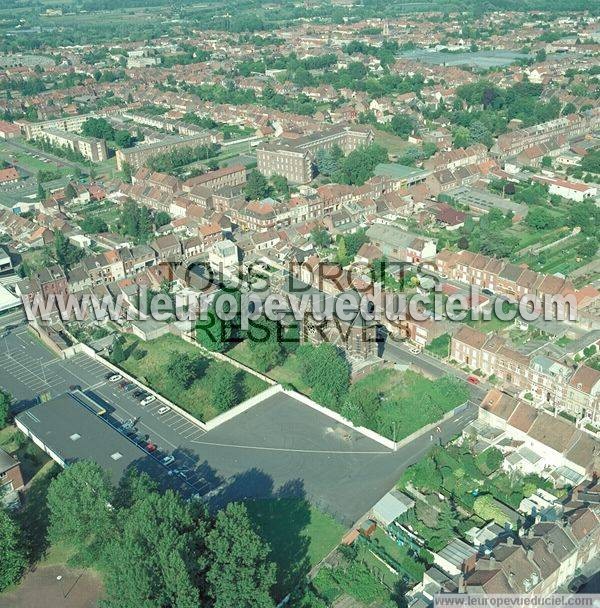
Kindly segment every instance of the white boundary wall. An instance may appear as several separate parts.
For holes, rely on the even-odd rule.
[[[304,395],[292,390],[286,390],[279,384],[274,384],[260,393],[212,419],[206,423],[200,421],[190,414],[118,367],[101,357],[90,346],[79,343],[62,352],[65,358],[69,358],[80,352],[84,353],[142,388],[169,406],[185,418],[206,432],[211,430],[247,411],[269,398],[282,393],[369,438],[390,450],[395,451],[422,435],[428,433],[447,420],[451,418],[459,411],[465,407],[466,403],[458,406],[444,415],[441,419],[426,426],[397,442],[391,440],[367,428],[356,426],[349,420],[338,413],[321,405]],[[232,359],[222,355],[214,358],[234,364],[243,369],[247,367]],[[217,354],[206,351],[206,356],[213,356]],[[263,375],[252,370],[253,374],[259,376]],[[273,379],[269,379],[272,384]]]
[[[100,356],[90,347],[82,343],[78,343],[66,351],[64,351],[66,359],[73,356],[77,353],[83,353],[95,360],[101,363],[114,372],[119,374],[129,381],[135,384],[147,392],[153,395],[159,400],[163,402],[189,421],[205,431],[207,431],[207,425],[197,419],[189,413],[157,392],[142,383],[134,377],[129,374]]]
[[[301,393],[294,391],[282,389],[281,391],[317,411],[335,420],[340,423],[353,429],[389,449],[393,450],[397,450],[397,444],[394,442],[371,430],[364,427],[357,427],[352,422],[336,412],[320,405]]]

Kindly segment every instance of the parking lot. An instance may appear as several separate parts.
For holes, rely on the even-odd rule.
[[[165,466],[180,486],[182,481],[189,493],[209,497],[211,505],[217,507],[229,501],[247,498],[266,498],[300,492],[348,526],[360,517],[396,483],[405,467],[419,459],[433,445],[429,435],[416,439],[395,452],[283,393],[271,396],[249,410],[207,432],[172,410],[160,416],[157,411],[165,405],[158,400],[143,407],[134,394],[140,387],[121,387],[121,380],[112,382],[107,378],[113,371],[83,353],[62,361],[35,338],[25,326],[18,326],[0,340],[0,385],[15,396],[15,409],[25,409],[36,402],[39,395],[45,392],[54,397],[78,386],[97,403],[106,409],[105,421],[118,432],[135,429],[133,440],[144,448],[150,442],[158,449],[151,455],[159,462],[166,456],[173,455],[174,461]],[[466,410],[445,423],[437,440],[446,440],[464,428],[475,415]]]

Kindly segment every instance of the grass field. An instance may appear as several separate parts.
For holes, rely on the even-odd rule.
[[[127,336],[124,349],[129,356],[121,365],[123,369],[137,378],[202,421],[206,422],[220,413],[211,403],[210,371],[212,367],[230,364],[203,357],[196,347],[173,335],[166,335],[154,340],[143,342],[131,336]],[[195,380],[189,389],[184,389],[173,384],[167,372],[169,357],[173,353],[189,353],[202,359],[206,364],[202,375]],[[238,403],[250,398],[267,388],[266,383],[256,377],[241,370],[237,370]],[[145,354],[140,359],[136,358],[135,351]]]
[[[276,595],[281,597],[291,590],[293,586],[338,545],[345,531],[343,527],[330,516],[313,507],[304,498],[274,498],[263,500],[253,500],[245,502],[251,520],[256,530],[271,546],[271,558],[277,565]]]
[[[414,145],[391,133],[385,132],[386,131],[375,130],[374,135],[374,143],[378,144],[386,148],[389,154],[401,155],[410,146]]]
[[[466,401],[468,397],[468,389],[460,382],[447,377],[431,380],[410,370],[400,373],[395,370],[387,368],[374,371],[355,383],[354,387],[379,397],[380,403],[379,408],[366,422],[365,426],[393,440],[398,441],[427,425],[437,421],[445,414]]]
[[[72,171],[67,168],[60,168],[55,163],[47,162],[34,158],[32,154],[14,149],[0,142],[0,159],[9,162],[14,162],[21,167],[35,175],[40,171],[49,170],[58,170],[64,175]]]

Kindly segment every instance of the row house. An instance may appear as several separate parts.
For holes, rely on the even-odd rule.
[[[600,110],[596,108],[580,114],[571,114],[540,124],[510,132],[499,136],[491,149],[492,156],[502,159],[519,154],[530,147],[544,143],[560,136],[571,139],[596,129],[600,123]]]
[[[530,294],[535,295],[541,298],[559,295],[575,295],[575,288],[570,280],[551,275],[546,275],[531,270],[524,265],[518,265],[478,253],[478,254],[465,250],[458,252],[443,250],[436,256],[436,265],[438,270],[443,276],[517,299]]]
[[[542,355],[527,356],[511,348],[504,339],[499,336],[485,334],[464,325],[451,339],[451,358],[461,364],[473,369],[478,369],[489,376],[494,376],[526,393],[530,394],[535,404],[539,407],[552,408],[555,412],[564,411],[578,419],[597,424],[600,419],[600,372],[582,364],[576,369]]]
[[[570,509],[561,520],[553,522],[537,522],[527,529],[522,531],[519,537],[510,536],[496,545],[492,550],[478,557],[473,567],[459,577],[458,593],[483,595],[492,594],[526,594],[547,595],[555,592],[568,583],[573,577],[573,573],[598,555],[600,544],[600,518],[597,505],[582,504]]]
[[[466,165],[478,164],[484,161],[488,158],[488,151],[485,145],[479,143],[465,148],[460,148],[447,151],[438,152],[428,159],[423,162],[424,168],[434,171],[445,169],[453,170]]]
[[[15,287],[16,294],[24,300],[31,304],[38,293],[45,301],[52,297],[57,297],[66,298],[69,293],[67,276],[62,268],[57,265],[51,265],[18,282]]]
[[[156,253],[146,245],[140,245],[132,248],[113,249],[103,253],[86,257],[69,274],[69,284],[72,292],[80,291],[82,287],[104,285],[130,277],[133,277],[143,270],[155,264]]]
[[[182,185],[184,192],[189,192],[195,187],[202,186],[211,190],[218,190],[224,187],[228,187],[243,186],[246,182],[246,169],[244,165],[240,164],[231,165],[231,166],[208,172],[202,175],[188,179]]]

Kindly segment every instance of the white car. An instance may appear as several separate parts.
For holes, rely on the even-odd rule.
[[[169,466],[171,464],[175,461],[175,457],[171,455],[168,455],[161,459],[161,463],[165,466]]]
[[[156,397],[152,395],[149,395],[142,400],[140,401],[140,405],[145,406],[151,403],[156,400]]]
[[[167,406],[164,406],[157,410],[158,415],[162,415],[161,416],[167,413],[171,410],[171,408]]]
[[[422,349],[417,346],[412,346],[409,348],[409,352],[413,354],[420,354]]]
[[[122,380],[122,376],[119,374],[114,374],[109,377],[109,381],[114,383],[119,381]]]

